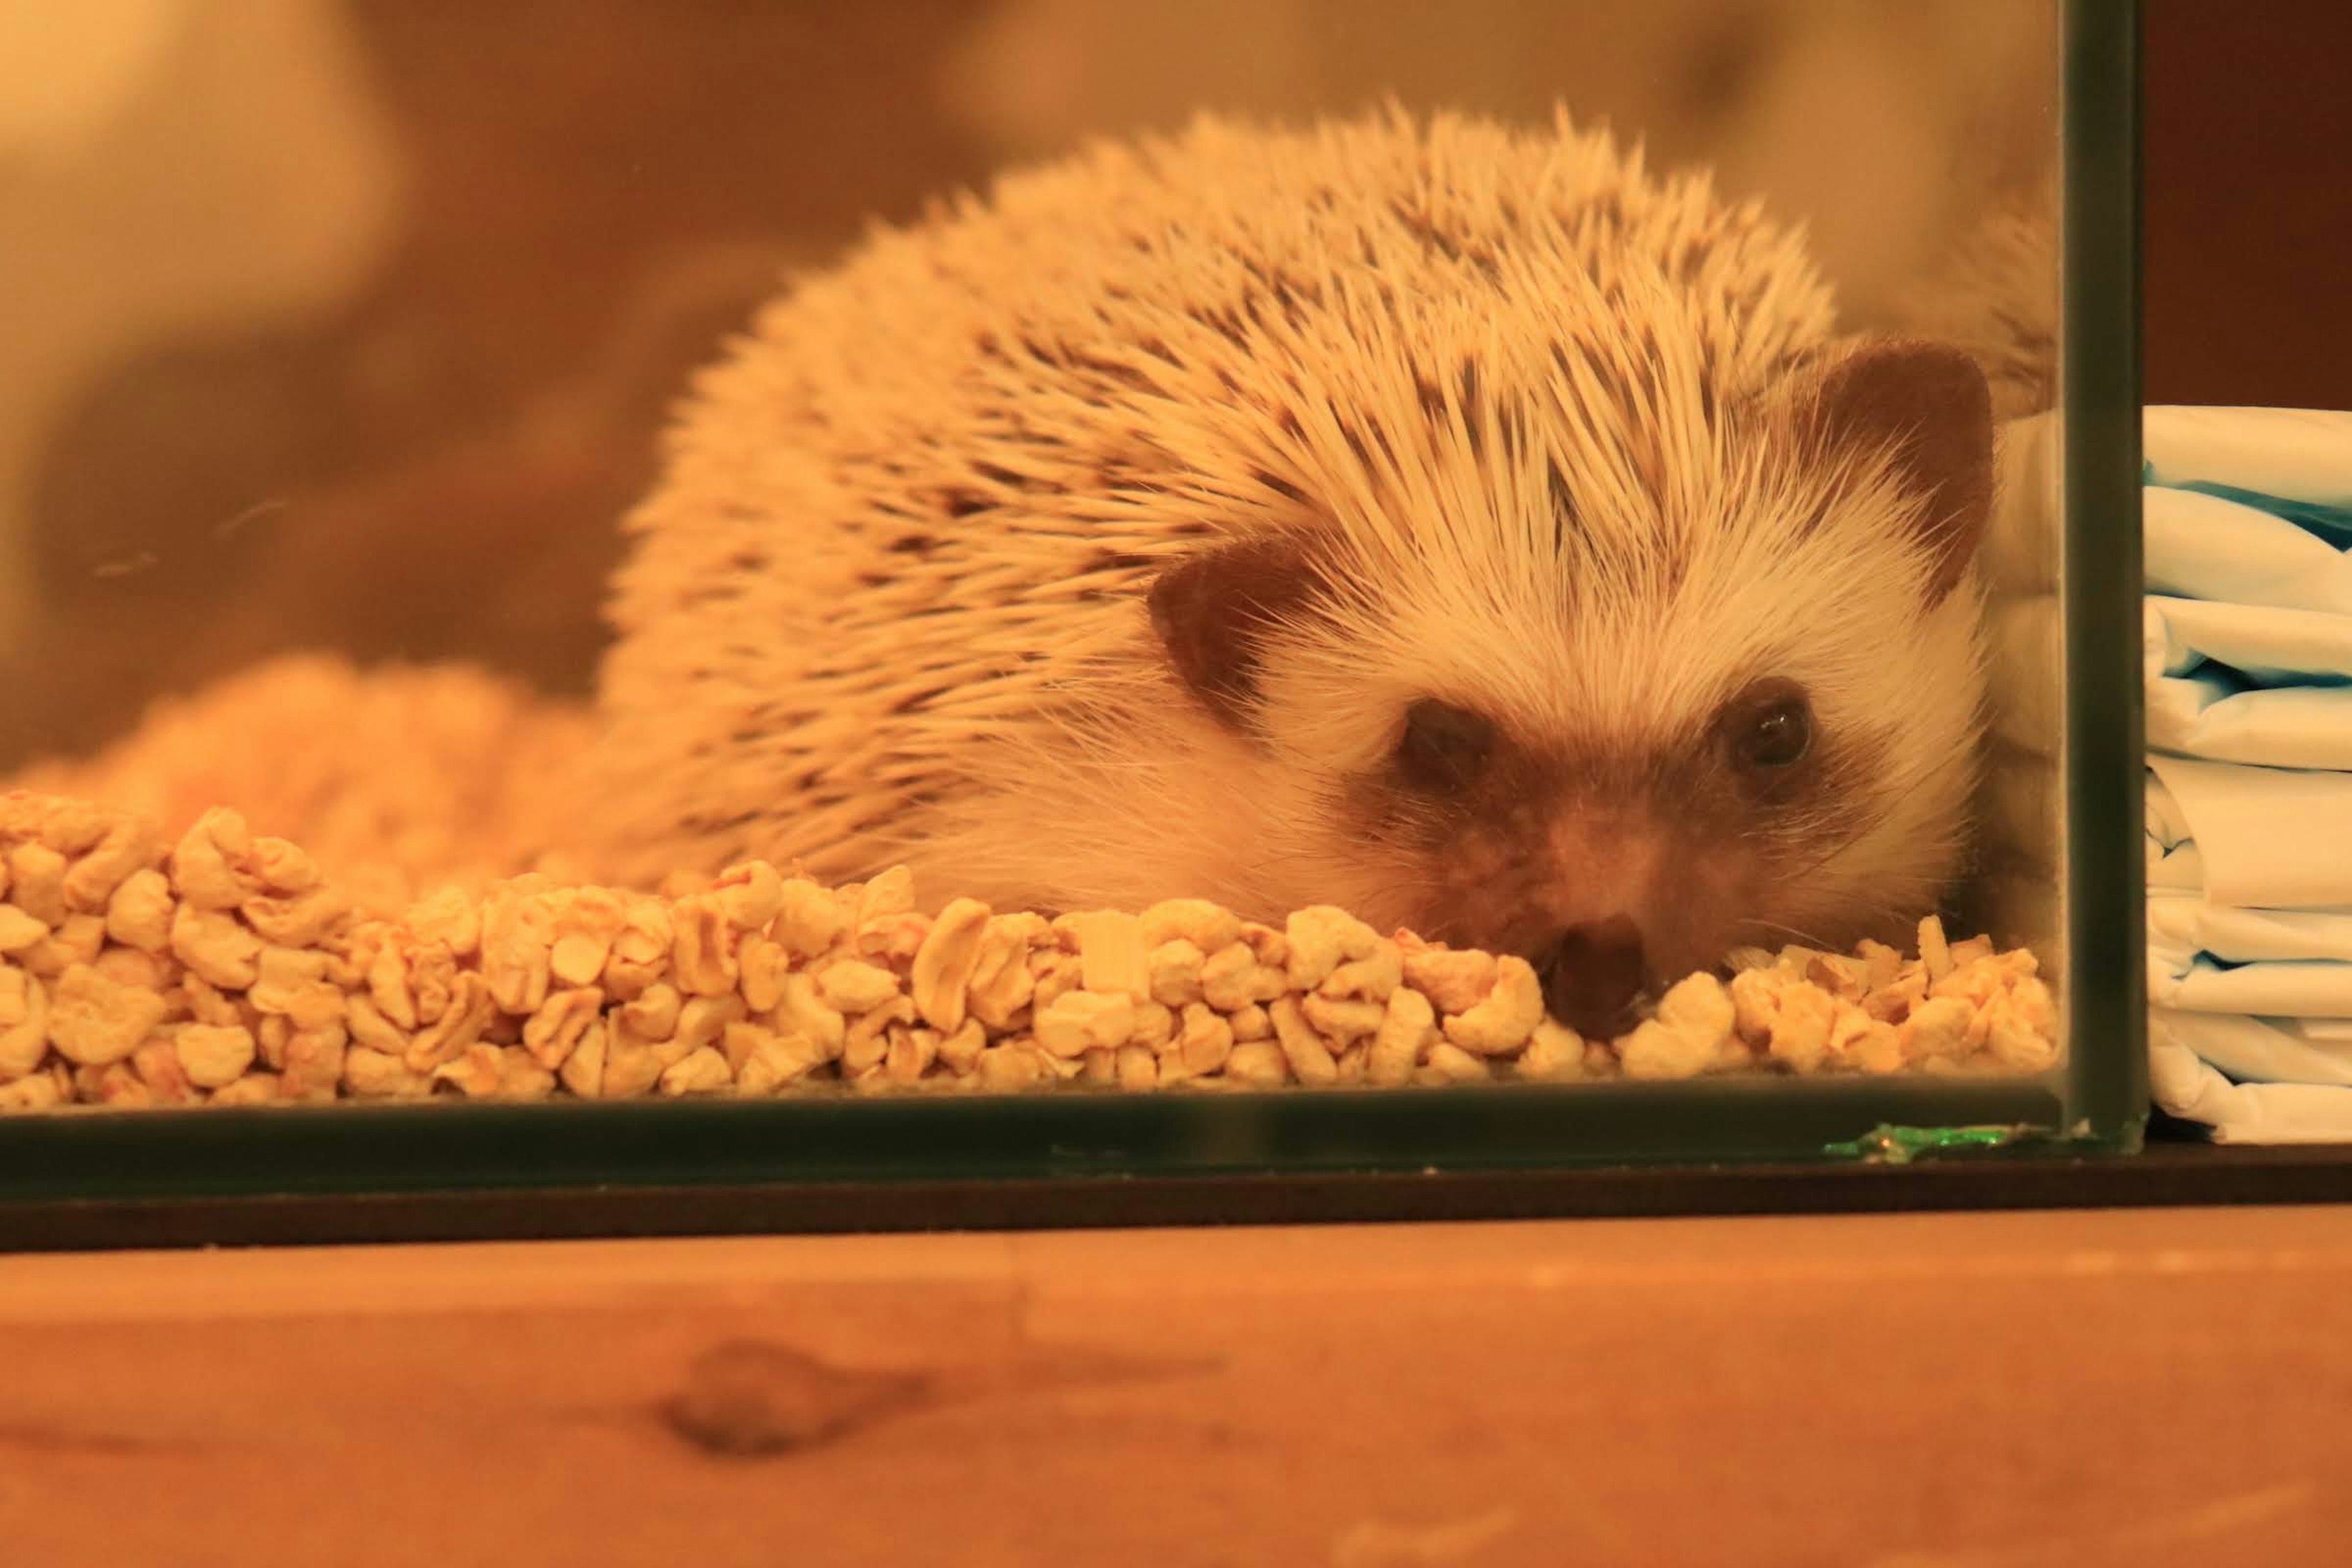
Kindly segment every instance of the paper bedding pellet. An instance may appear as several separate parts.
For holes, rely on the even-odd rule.
[[[1702,973],[1675,984],[1623,1037],[1588,1041],[1546,1016],[1538,976],[1524,961],[1378,931],[1336,908],[1298,910],[1278,930],[1197,900],[1045,918],[956,899],[927,916],[904,870],[832,889],[755,862],[664,896],[572,883],[538,872],[383,910],[341,888],[297,844],[253,833],[234,810],[210,809],[173,842],[147,816],[22,789],[0,795],[0,1105],[16,1110],[277,1104],[448,1097],[484,1100],[1034,1090],[1073,1086],[1127,1091],[1465,1084],[1494,1080],[1668,1079],[1732,1072],[2032,1074],[2056,1062],[2054,1006],[2030,952],[1948,939],[1934,918],[1922,922],[1916,957],[1874,943],[1848,955],[1793,948],[1736,953],[1729,983]]]

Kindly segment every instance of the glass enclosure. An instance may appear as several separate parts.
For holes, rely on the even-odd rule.
[[[0,1193],[27,1197],[1905,1158],[1918,1150],[2137,1146],[2140,1085],[2134,28],[2128,5],[2040,0],[881,0],[865,6],[148,0],[16,17],[0,60]]]

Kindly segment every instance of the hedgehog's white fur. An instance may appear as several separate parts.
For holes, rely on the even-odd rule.
[[[1905,505],[1885,464],[1824,466],[1790,437],[1790,384],[1834,349],[1833,301],[1792,234],[1567,122],[1531,134],[1449,117],[1417,126],[1394,114],[1294,134],[1203,121],[1176,139],[1098,148],[870,241],[839,270],[803,279],[700,384],[672,436],[667,479],[631,521],[635,553],[617,579],[603,697],[612,731],[599,772],[615,875],[638,879],[759,855],[841,879],[910,859],[937,895],[971,894],[1010,907],[1089,908],[1197,893],[1255,913],[1331,901],[1382,923],[1416,921],[1440,868],[1366,842],[1340,802],[1347,779],[1393,746],[1403,704],[1424,693],[1472,701],[1514,731],[1641,745],[1705,714],[1758,659],[1810,687],[1822,724],[1885,741],[1885,767],[1848,829],[1816,828],[1803,875],[1751,920],[1833,942],[1934,902],[1958,855],[1981,690],[1973,577],[1925,616],[1927,554],[1897,536]],[[1207,718],[1158,658],[1140,599],[1159,567],[1206,544],[1322,519],[1338,523],[1354,549],[1343,635],[1286,627],[1267,663],[1262,751]],[[1574,500],[1575,527],[1559,528],[1551,468]]]

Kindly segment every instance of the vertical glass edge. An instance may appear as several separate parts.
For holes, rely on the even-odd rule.
[[[2126,1151],[2138,1148],[2147,1121],[2144,715],[2139,629],[2142,605],[2140,192],[2141,7],[2138,0],[2064,0],[2063,397],[2065,425],[2063,596],[2065,658],[2070,1098],[2089,1142]]]

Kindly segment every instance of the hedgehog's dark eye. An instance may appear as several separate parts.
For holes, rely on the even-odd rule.
[[[1397,767],[1412,786],[1436,794],[1459,790],[1475,780],[1494,749],[1496,733],[1492,722],[1475,712],[1433,699],[1421,699],[1406,710],[1404,730],[1396,752]]]
[[[1783,679],[1755,681],[1723,709],[1718,720],[1718,732],[1736,768],[1761,779],[1794,765],[1810,752],[1812,737],[1812,719],[1809,701],[1802,687]]]

